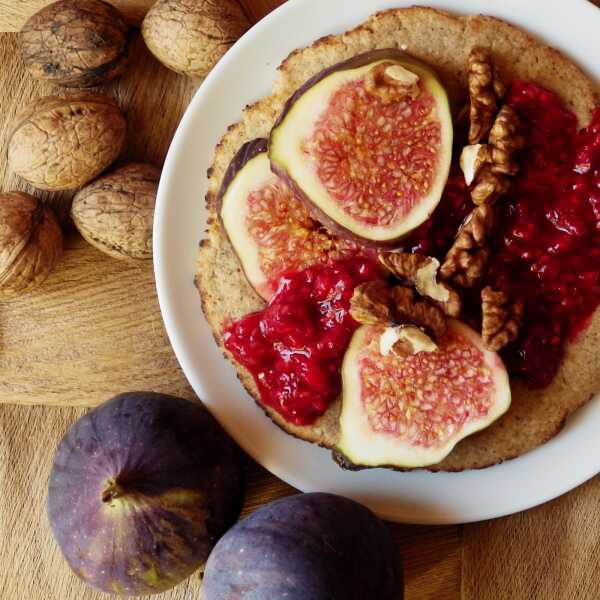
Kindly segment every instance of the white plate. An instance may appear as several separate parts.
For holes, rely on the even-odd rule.
[[[379,469],[354,473],[342,471],[333,462],[328,451],[292,438],[275,427],[242,389],[230,364],[222,357],[202,316],[199,297],[193,284],[197,246],[205,227],[205,176],[215,145],[229,124],[239,119],[242,107],[269,93],[277,65],[295,48],[307,45],[325,34],[341,32],[356,25],[377,10],[406,4],[398,0],[290,0],[249,31],[216,66],[194,97],[178,129],[165,162],[158,195],[154,228],[154,260],[158,295],[166,329],[178,359],[195,392],[242,447],[271,472],[302,491],[329,491],[356,499],[387,519],[412,523],[454,523],[481,520],[517,512],[557,497],[600,472],[600,396],[573,417],[561,434],[547,444],[515,460],[483,470],[449,474],[434,474],[427,472],[398,473]],[[600,10],[583,0],[498,0],[425,1],[429,5],[466,14],[491,14],[519,24],[570,55],[600,81],[600,64],[596,58],[600,52]]]

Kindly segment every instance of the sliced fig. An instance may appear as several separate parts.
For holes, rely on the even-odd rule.
[[[409,353],[381,353],[381,339],[386,327],[371,325],[361,326],[354,334],[342,365],[343,396],[339,438],[336,451],[343,466],[364,467],[385,466],[403,468],[425,467],[442,461],[461,439],[486,427],[506,412],[512,400],[507,372],[498,354],[485,349],[478,333],[457,320],[449,320],[448,332],[438,343],[438,350]]]
[[[424,64],[396,49],[382,49],[360,55],[325,70],[308,81],[289,99],[270,135],[269,152],[272,167],[305,203],[313,216],[339,235],[376,246],[391,245],[426,220],[440,201],[450,168],[453,134],[452,121],[446,93],[434,72]]]
[[[249,282],[264,299],[269,300],[274,294],[280,276],[286,271],[299,271],[313,264],[366,252],[358,244],[332,235],[313,219],[305,207],[281,179],[271,171],[267,151],[267,139],[257,139],[245,144],[235,156],[226,173],[217,201],[221,221]]]

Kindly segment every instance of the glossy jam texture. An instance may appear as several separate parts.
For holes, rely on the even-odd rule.
[[[557,96],[532,83],[515,82],[508,91],[507,102],[519,113],[526,127],[526,146],[519,158],[521,169],[508,196],[499,201],[498,208],[501,223],[493,244],[494,253],[487,274],[479,287],[466,293],[466,319],[476,328],[481,327],[480,288],[488,284],[509,291],[512,297],[523,299],[527,307],[521,335],[502,351],[510,374],[520,376],[537,388],[548,385],[558,370],[566,341],[584,329],[600,301],[600,108],[596,110],[591,125],[578,133],[575,115],[563,107]],[[348,313],[350,297],[356,284],[382,277],[379,267],[370,259],[351,258],[285,275],[269,306],[230,325],[224,333],[225,346],[254,375],[263,403],[276,409],[289,422],[308,425],[322,415],[341,390],[340,365],[356,324]],[[455,166],[452,170],[443,197],[433,216],[410,235],[405,249],[443,258],[462,220],[473,208],[461,171]]]
[[[350,300],[356,285],[382,277],[380,267],[371,259],[347,258],[324,265],[315,265],[301,271],[291,272],[281,278],[278,290],[268,306],[233,323],[226,328],[223,338],[225,346],[253,375],[264,404],[273,408],[289,422],[299,425],[310,424],[325,412],[341,391],[340,366],[351,337],[357,326],[349,313]]]
[[[520,159],[522,168],[506,201],[505,217],[489,272],[489,279],[510,292],[513,297],[523,299],[526,306],[525,325],[522,335],[506,349],[505,356],[510,372],[523,377],[536,387],[543,387],[549,384],[559,367],[565,343],[585,328],[600,301],[600,109],[596,109],[591,125],[577,134],[576,117],[563,106],[557,96],[534,84],[515,82],[510,89],[506,100],[520,115],[526,126],[527,145]]]
[[[532,83],[516,82],[510,86],[506,100],[518,112],[525,126],[526,146],[517,159],[521,168],[508,195],[497,203],[500,225],[493,242],[493,253],[486,276],[478,287],[466,293],[464,317],[477,329],[481,324],[480,299],[481,286],[488,284],[508,291],[513,298],[520,298],[525,302],[526,312],[521,335],[501,352],[511,375],[521,377],[534,387],[546,387],[554,377],[562,359],[565,343],[585,328],[600,301],[600,108],[596,109],[590,126],[578,133],[576,116],[564,107],[556,95]],[[473,207],[461,173],[454,167],[442,201],[430,219],[411,235],[407,249],[443,258],[453,239],[458,225]]]

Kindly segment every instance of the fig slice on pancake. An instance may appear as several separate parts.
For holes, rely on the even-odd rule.
[[[269,146],[269,155],[272,167],[303,201],[313,216],[338,235],[376,246],[391,245],[425,221],[439,203],[449,172],[452,150],[453,126],[446,92],[431,68],[396,49],[382,49],[362,54],[327,69],[311,78],[292,95],[271,132]]]
[[[244,274],[247,259],[243,244],[234,251],[233,234],[222,226],[217,198],[228,166],[242,145],[253,138],[267,138],[285,109],[285,98],[295,99],[305,81],[323,80],[319,71],[331,65],[339,65],[351,55],[378,52],[375,48],[402,47],[436,70],[454,106],[460,107],[468,91],[465,87],[465,58],[474,46],[492,47],[493,57],[506,84],[517,82],[533,82],[554,93],[575,116],[579,128],[587,126],[598,102],[597,85],[566,57],[513,25],[489,16],[457,16],[424,7],[410,7],[378,12],[350,31],[320,39],[309,47],[296,49],[278,69],[272,93],[243,111],[240,122],[230,126],[216,150],[209,178],[208,206],[211,216],[206,237],[200,246],[196,280],[204,312],[218,343],[224,350],[223,331],[234,320],[265,307]],[[567,340],[558,373],[547,388],[534,391],[520,381],[513,381],[512,392],[514,400],[509,410],[489,427],[460,441],[446,458],[425,468],[434,471],[456,471],[487,467],[523,454],[546,442],[559,432],[568,416],[590,399],[600,388],[600,361],[596,360],[600,327],[600,310],[596,310],[588,328],[583,328],[577,338]],[[230,356],[244,386],[275,423],[291,435],[333,449],[339,438],[340,397],[318,420],[309,425],[293,424],[261,402],[260,392],[250,372],[237,360]],[[433,227],[410,233],[398,246],[437,256],[446,250],[438,244],[448,229],[452,236],[461,219],[445,228]],[[457,178],[450,177],[446,197],[437,205],[441,210],[445,203],[453,216],[458,216],[459,197],[464,193],[464,179],[459,172]],[[302,198],[312,216],[329,230],[331,238],[334,227],[349,239],[361,237],[339,225],[312,202]],[[400,70],[394,70],[410,91],[412,78]],[[412,242],[427,231],[426,246]],[[389,241],[364,240],[376,246],[388,245]],[[548,146],[543,136],[536,139],[539,147]],[[530,353],[536,364],[542,363],[537,353]],[[574,305],[580,296],[573,295],[568,300]],[[545,272],[551,282],[552,270],[546,268]],[[280,181],[288,175],[280,168]],[[549,222],[540,208],[540,218]],[[580,258],[591,256],[587,249]],[[545,305],[551,298],[541,296]],[[531,95],[519,94],[522,100]],[[514,244],[515,253],[521,248]]]
[[[436,464],[443,460],[460,440],[488,426],[508,410],[511,400],[511,391],[505,367],[497,353],[486,350],[478,333],[459,321],[450,319],[446,335],[437,341],[437,349],[417,344],[412,353],[383,352],[382,337],[387,333],[384,325],[362,325],[354,334],[342,365],[343,392],[339,439],[334,456],[343,467],[352,468],[384,466],[402,468],[417,468]]]
[[[268,157],[266,139],[255,139],[243,145],[230,164],[217,198],[217,207],[221,221],[249,282],[261,297],[268,301],[273,295],[280,277],[285,271],[299,271],[313,264],[363,252],[362,248],[352,241],[341,239],[331,234],[312,218],[304,206],[294,195],[284,181],[271,171]]]

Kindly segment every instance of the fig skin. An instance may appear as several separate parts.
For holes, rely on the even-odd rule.
[[[47,507],[49,519],[56,540],[72,570],[87,583],[104,592],[122,595],[137,595],[161,592],[179,583],[202,565],[218,538],[239,516],[243,499],[243,481],[239,450],[202,405],[175,397],[149,392],[134,392],[119,395],[85,415],[70,428],[59,445],[50,476]]]
[[[289,113],[296,103],[306,92],[324,79],[337,72],[359,68],[374,62],[387,59],[394,60],[408,60],[414,62],[421,62],[401,50],[394,48],[385,48],[366,52],[331,66],[316,74],[308,80],[294,92],[286,102],[283,109],[271,130],[269,141],[269,156],[271,160],[271,168],[286,184],[293,192],[297,198],[303,202],[312,217],[337,236],[347,239],[366,247],[378,249],[392,249],[402,247],[401,241],[411,235],[413,230],[406,232],[402,235],[393,239],[381,240],[372,240],[349,230],[338,223],[313,202],[308,197],[300,185],[289,175],[285,169],[280,167],[273,158],[272,142],[274,133],[284,121]],[[427,218],[431,216],[435,208],[433,207]]]
[[[222,600],[226,598],[244,598],[248,600],[271,600],[284,597],[288,600],[401,600],[403,596],[402,573],[398,552],[385,524],[365,507],[349,499],[327,493],[308,493],[288,497],[268,504],[234,526],[215,546],[207,563],[203,581],[203,600]]]
[[[19,37],[22,61],[33,78],[49,81],[66,87],[87,88],[103,84],[121,75],[127,64],[128,27],[119,11],[111,5],[101,0],[60,0],[43,8],[32,16],[23,27]]]
[[[216,199],[216,211],[220,218],[223,198],[231,183],[248,162],[261,153],[267,152],[268,146],[268,140],[265,138],[257,138],[243,144],[230,163],[226,171]]]

